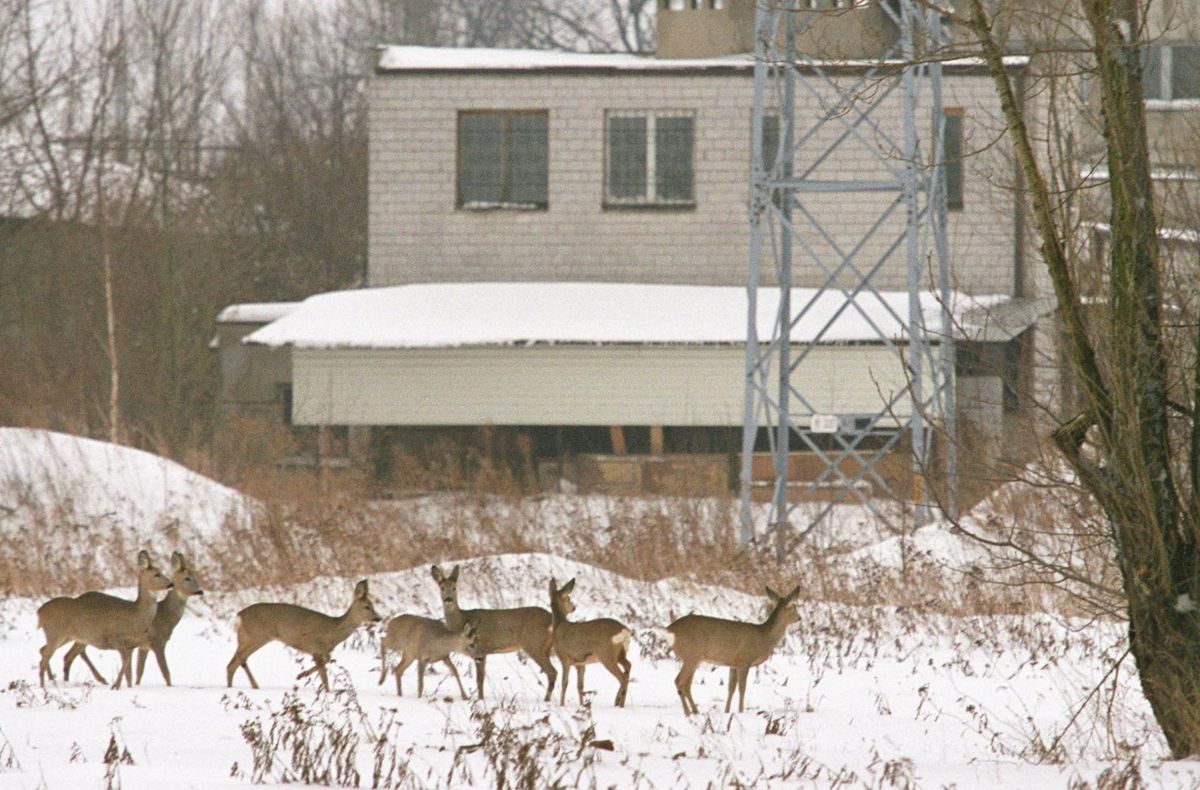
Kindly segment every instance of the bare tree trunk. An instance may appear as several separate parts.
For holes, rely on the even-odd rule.
[[[103,180],[105,159],[102,153],[96,175],[97,194],[96,201],[96,218],[100,238],[105,304],[106,336],[106,346],[109,374],[109,391],[108,410],[109,440],[116,445],[122,443],[123,433],[120,406],[120,379],[118,349],[116,337],[116,316],[114,299],[112,253]]]
[[[1082,483],[1108,516],[1126,598],[1130,644],[1144,692],[1175,758],[1200,753],[1200,633],[1195,602],[1200,581],[1196,547],[1196,473],[1175,480],[1179,469],[1195,470],[1200,439],[1195,408],[1174,407],[1189,424],[1183,447],[1173,447],[1170,432],[1172,366],[1162,334],[1159,246],[1139,63],[1140,3],[1130,0],[1081,0],[1101,96],[1111,204],[1111,251],[1109,265],[1112,312],[1103,356],[1090,338],[1073,278],[1073,262],[1062,241],[1064,224],[1075,220],[1051,201],[1042,168],[1033,156],[1023,108],[1018,106],[981,0],[970,0],[968,25],[977,37],[997,89],[1022,174],[1029,188],[1032,211],[1066,331],[1070,364],[1081,381],[1086,410],[1057,428],[1053,438]],[[1196,378],[1195,396],[1200,398],[1200,378]]]

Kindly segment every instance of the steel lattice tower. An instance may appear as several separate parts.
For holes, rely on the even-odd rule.
[[[942,66],[935,56],[945,38],[942,18],[915,0],[871,0],[896,29],[894,41],[877,57],[836,62],[797,46],[808,26],[821,16],[806,0],[757,0],[750,205],[751,246],[747,292],[749,303],[741,480],[742,540],[760,539],[753,522],[752,456],[761,427],[767,429],[774,474],[767,529],[780,556],[840,503],[852,497],[883,517],[862,484],[895,496],[876,466],[905,437],[912,443],[914,517],[919,525],[930,519],[925,476],[931,467],[934,431],[945,431],[947,440],[938,444],[950,493],[956,488],[954,350],[950,334],[950,292],[946,235],[946,199],[942,169]],[[905,368],[909,387],[882,401],[876,413],[837,414],[837,429],[821,441],[813,430],[816,407],[805,389],[804,364],[842,314],[861,317]],[[820,204],[853,194],[870,214],[858,239],[830,226]],[[881,273],[899,266],[907,272],[908,315],[900,315],[881,297]],[[789,452],[797,444],[821,460],[822,472],[802,487],[789,487]],[[805,525],[792,529],[793,494],[803,499],[819,488],[833,496]],[[818,301],[827,312],[830,297],[838,306],[815,336],[793,338],[792,331],[802,320],[815,318]],[[760,337],[760,292],[777,288],[778,308],[769,337]],[[798,252],[809,267],[804,281],[817,287],[793,305],[793,257]],[[880,305],[907,331],[904,339],[895,338],[874,320]],[[773,161],[764,162],[764,132],[771,117],[777,118]],[[868,178],[836,166],[835,162],[867,161],[874,169]],[[941,326],[925,326],[931,303]],[[806,101],[804,118],[797,118],[798,96]],[[774,284],[764,285],[764,274],[774,271]]]

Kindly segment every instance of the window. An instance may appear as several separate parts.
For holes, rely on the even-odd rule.
[[[943,156],[943,170],[946,205],[947,209],[956,211],[964,209],[963,121],[965,112],[960,108],[945,108],[944,113]]]
[[[780,118],[778,114],[772,113],[763,114],[762,123],[762,167],[769,172],[774,167],[780,144]]]
[[[605,204],[612,206],[669,206],[689,207],[694,205],[693,151],[694,147],[694,114],[689,111],[642,112],[638,111],[607,111],[606,120]]]
[[[457,206],[468,209],[545,209],[548,204],[548,114],[544,111],[503,112],[499,111],[461,111],[458,117],[458,187]]]
[[[1186,45],[1156,45],[1145,47],[1143,51],[1143,90],[1145,99],[1167,101],[1200,99],[1200,45],[1190,44]]]

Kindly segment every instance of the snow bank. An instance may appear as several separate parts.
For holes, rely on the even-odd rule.
[[[251,516],[254,502],[236,491],[162,457],[139,450],[62,433],[16,428],[0,428],[0,535],[10,538],[32,531],[54,530],[65,539],[75,534],[120,536],[131,542],[149,542],[161,537],[175,539],[209,539],[218,535],[229,520],[245,523]]]

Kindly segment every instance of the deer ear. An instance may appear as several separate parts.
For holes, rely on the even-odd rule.
[[[148,552],[145,550],[140,550],[137,556],[138,564],[140,568],[145,569],[151,567],[151,561]]]
[[[186,565],[185,559],[179,551],[174,551],[171,558],[172,565],[175,570],[182,570]]]
[[[368,596],[368,581],[364,579],[358,582],[355,588],[355,597],[359,599],[366,599]]]
[[[788,594],[786,597],[789,602],[795,601],[797,598],[800,591],[800,585],[797,584]]]
[[[558,590],[555,579],[552,576],[549,580],[549,592],[552,597],[557,594]]]
[[[768,585],[765,588],[766,595],[774,602],[778,602],[783,597],[775,591]]]
[[[561,590],[561,592],[570,593],[574,588],[577,580],[573,578],[565,584]]]
[[[436,565],[431,566],[431,574],[434,580],[440,583],[444,578],[443,574],[438,565],[434,564]]]
[[[448,578],[452,581],[457,581],[459,574],[459,566],[455,565],[452,570]]]

